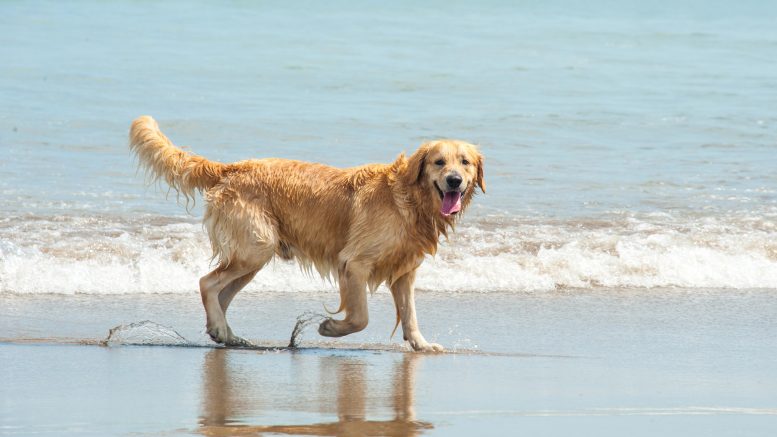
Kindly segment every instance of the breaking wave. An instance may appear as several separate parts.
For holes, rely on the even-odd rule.
[[[753,289],[758,288],[777,288],[777,218],[772,216],[746,217],[675,217],[665,214],[642,215],[612,214],[604,218],[564,220],[495,216],[465,219],[448,241],[443,241],[436,257],[427,259],[421,268],[416,285],[419,290],[466,292],[517,292],[567,289],[656,287]],[[115,216],[29,216],[0,218],[0,293],[114,294],[131,293],[195,293],[199,278],[209,270],[210,248],[205,233],[200,224],[190,217],[143,216],[131,219]],[[299,292],[335,291],[335,286],[324,279],[303,274],[294,263],[275,261],[262,270],[246,291]]]

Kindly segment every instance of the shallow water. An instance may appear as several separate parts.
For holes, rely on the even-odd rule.
[[[502,435],[520,431],[550,435],[588,434],[607,435],[687,435],[690,430],[710,436],[746,435],[770,436],[777,421],[777,325],[773,322],[777,310],[773,292],[621,290],[617,292],[494,293],[487,300],[476,295],[420,294],[418,302],[419,319],[425,336],[458,353],[425,355],[406,352],[400,338],[388,339],[394,320],[391,295],[379,292],[370,300],[371,322],[366,330],[343,339],[322,339],[315,334],[304,335],[298,350],[214,348],[203,332],[201,307],[192,296],[175,295],[73,296],[3,295],[0,303],[0,361],[3,365],[0,395],[0,432],[6,434],[29,433],[59,435],[146,433],[176,435],[256,435],[260,433],[334,435],[375,433],[381,435]],[[336,299],[330,294],[240,294],[230,309],[234,332],[257,343],[285,346],[296,316]],[[97,346],[111,328],[121,323],[125,334],[138,334],[157,346],[132,346],[138,337],[127,336],[109,347]],[[187,339],[189,347],[181,347],[171,328]],[[158,324],[129,325],[140,320],[153,320]]]

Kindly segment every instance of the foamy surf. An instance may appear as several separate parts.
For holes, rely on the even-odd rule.
[[[419,290],[466,292],[519,292],[564,289],[619,288],[723,288],[744,289],[777,288],[777,228],[774,217],[674,217],[664,214],[636,216],[614,214],[607,217],[584,220],[549,220],[503,216],[464,219],[448,241],[443,241],[436,257],[429,257],[422,266],[416,284]],[[21,294],[44,293],[68,294],[196,293],[199,278],[209,270],[210,248],[204,231],[195,218],[148,216],[134,218],[102,215],[98,216],[26,216],[8,217],[0,221],[0,292]],[[337,290],[327,279],[303,274],[295,263],[273,261],[245,288],[249,292],[327,292]]]

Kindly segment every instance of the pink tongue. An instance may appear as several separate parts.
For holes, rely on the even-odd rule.
[[[461,208],[461,193],[456,191],[445,193],[443,199],[441,208],[441,212],[444,216],[448,216],[453,213],[458,212]]]

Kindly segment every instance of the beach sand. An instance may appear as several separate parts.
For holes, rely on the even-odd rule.
[[[562,291],[549,293],[418,294],[420,324],[428,339],[444,344],[451,353],[428,355],[409,353],[398,338],[388,339],[394,322],[391,298],[384,290],[371,297],[371,325],[362,333],[334,341],[320,338],[312,328],[303,334],[300,350],[212,348],[202,333],[203,315],[197,295],[106,296],[1,295],[0,300],[0,364],[0,434],[77,435],[251,435],[274,434],[323,435],[589,435],[773,435],[777,427],[777,304],[773,291],[651,290]],[[259,344],[284,347],[298,314],[336,306],[337,294],[246,293],[239,295],[229,313],[233,330]],[[146,320],[170,327],[188,339],[185,346],[100,345],[111,327]],[[158,342],[174,345],[160,333]]]

